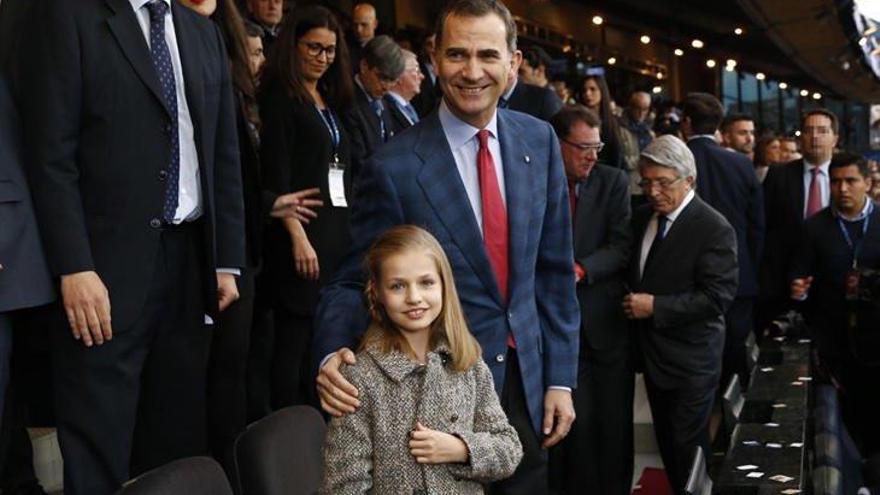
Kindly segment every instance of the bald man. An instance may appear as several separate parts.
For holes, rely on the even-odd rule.
[[[363,47],[375,37],[378,24],[376,8],[372,4],[366,3],[357,3],[352,10],[352,23],[351,36],[349,45],[350,49],[351,65],[353,73],[356,73],[359,66],[362,55]]]

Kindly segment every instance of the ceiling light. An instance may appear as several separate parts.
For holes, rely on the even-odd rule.
[[[640,38],[640,42],[643,44],[648,44],[651,42],[651,38],[647,35],[642,35]]]
[[[662,92],[662,87],[660,86],[655,86],[651,89],[654,94],[658,94]]]
[[[802,131],[798,130],[794,132],[796,137],[800,137],[801,136],[801,132]]]
[[[800,96],[805,97],[809,96],[809,91],[805,89],[803,89],[799,92]]]
[[[779,88],[780,89],[784,90],[788,88],[788,86],[786,82],[781,82],[777,84]]]
[[[658,72],[656,73],[656,77],[659,81],[660,80],[664,79],[665,76],[664,75],[662,72]]]
[[[736,67],[737,65],[737,61],[733,59],[729,59],[726,61],[726,65],[730,67]]]
[[[757,80],[763,81],[766,77],[764,73],[760,72],[758,72],[755,76]]]
[[[817,92],[816,92],[814,93],[813,93],[812,97],[814,100],[818,100],[822,98],[822,97],[821,93]]]
[[[716,65],[716,61],[713,59],[708,59],[706,62],[706,66],[710,68],[714,68]]]
[[[602,25],[604,21],[603,17],[597,15],[592,18],[592,23],[595,25]]]
[[[617,61],[615,57],[612,57],[608,58],[607,62],[609,65],[613,65],[616,64]]]
[[[736,29],[735,27],[734,33],[738,36],[742,35],[743,33],[743,29],[739,27],[737,27]]]
[[[704,42],[698,39],[694,39],[691,43],[691,46],[696,49],[700,49],[704,47]]]
[[[729,72],[734,72],[735,70],[735,66],[727,65],[725,68],[726,71]]]
[[[678,48],[677,47],[674,51],[674,54],[679,57],[684,55],[684,51],[682,49]]]

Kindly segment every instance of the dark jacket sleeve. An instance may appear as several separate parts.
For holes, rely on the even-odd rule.
[[[563,103],[556,94],[556,93],[548,88],[545,88],[542,105],[542,119],[548,121],[563,107]]]
[[[681,327],[725,313],[733,301],[737,290],[738,272],[736,249],[736,238],[734,230],[726,222],[706,234],[703,247],[696,264],[695,283],[693,290],[675,294],[654,296],[654,324],[657,329]]]
[[[611,276],[621,272],[627,267],[632,241],[632,234],[630,224],[631,208],[628,179],[624,171],[616,169],[607,204],[603,206],[609,213],[608,223],[609,231],[605,243],[589,255],[577,260],[586,271],[587,283],[592,284],[600,283]]]
[[[754,274],[757,278],[757,272],[763,254],[766,222],[764,207],[764,193],[760,182],[754,173],[749,173],[749,184],[750,196],[748,202],[747,220],[748,224],[747,237],[747,242],[755,272]]]

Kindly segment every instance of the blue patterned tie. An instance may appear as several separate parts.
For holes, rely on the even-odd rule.
[[[380,99],[374,99],[370,101],[370,105],[372,109],[379,119],[380,129],[380,137],[383,142],[386,141],[386,130],[384,120],[383,118],[384,106]]]
[[[404,113],[410,120],[412,124],[419,123],[419,116],[414,108],[411,104],[407,103],[402,109]]]
[[[165,37],[165,18],[170,6],[163,0],[156,0],[147,4],[150,16],[150,47],[153,63],[161,84],[163,97],[171,115],[171,122],[169,126],[171,143],[171,158],[168,170],[165,198],[163,205],[163,218],[165,222],[170,224],[174,220],[179,200],[178,196],[180,164],[178,116],[176,84],[170,53]]]

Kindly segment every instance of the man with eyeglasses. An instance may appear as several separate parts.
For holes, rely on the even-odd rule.
[[[577,294],[581,315],[578,385],[573,397],[577,421],[552,462],[562,470],[560,493],[581,493],[584,487],[594,487],[593,493],[625,495],[630,492],[633,464],[632,420],[634,379],[630,333],[619,302],[624,292],[625,278],[631,244],[629,182],[624,170],[598,163],[598,154],[603,146],[600,133],[602,121],[595,112],[579,104],[563,108],[550,121],[559,139],[568,186],[572,218]]]
[[[695,194],[697,170],[693,154],[681,140],[670,134],[655,139],[642,153],[639,168],[642,179],[640,184],[649,203],[633,212],[633,243],[628,278],[631,291],[623,300],[624,313],[633,323],[634,338],[638,339],[645,368],[645,382],[654,422],[654,429],[666,473],[675,494],[683,494],[695,448],[700,445],[705,453],[709,452],[709,419],[720,376],[725,327],[724,316],[736,294],[738,273],[735,231],[723,216]]]
[[[372,38],[364,47],[357,74],[354,77],[356,89],[353,108],[342,118],[351,139],[351,155],[355,178],[364,161],[382,144],[392,137],[392,131],[383,98],[394,85],[405,69],[406,65],[402,50],[390,37],[383,35]]]
[[[781,166],[771,167],[763,184],[766,207],[766,244],[761,269],[758,328],[761,328],[779,314],[790,307],[788,277],[792,260],[799,247],[805,220],[830,204],[830,191],[829,168],[834,149],[838,141],[838,116],[826,109],[818,108],[806,112],[801,119],[801,143],[803,158]]]
[[[696,190],[701,199],[720,212],[736,231],[739,268],[739,285],[736,298],[726,316],[725,348],[722,369],[721,385],[725,387],[734,373],[738,375],[741,383],[747,383],[747,367],[745,341],[754,327],[753,310],[754,302],[758,294],[758,267],[764,240],[764,202],[761,186],[751,162],[745,155],[731,152],[721,147],[713,137],[724,115],[724,108],[716,97],[707,93],[690,93],[683,103],[682,131],[687,139],[687,145],[694,156],[698,173]]]

